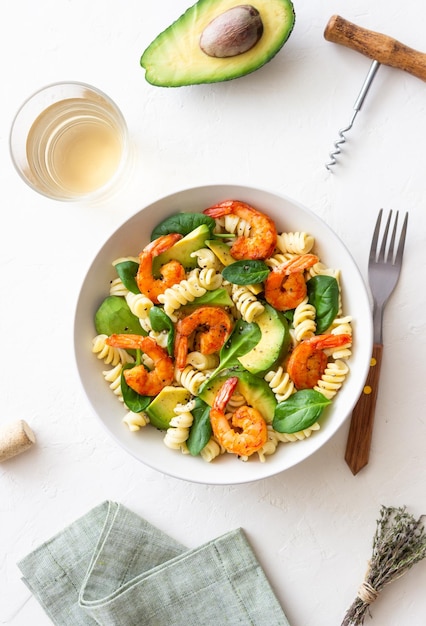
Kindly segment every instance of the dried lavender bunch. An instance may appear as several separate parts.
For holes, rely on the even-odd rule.
[[[360,587],[356,598],[347,612],[341,626],[359,626],[363,624],[367,613],[371,616],[369,609],[370,604],[375,600],[384,586],[397,579],[407,572],[413,565],[426,557],[426,533],[422,521],[422,515],[417,521],[412,515],[408,514],[405,507],[398,508],[382,506],[373,541],[373,548],[368,570],[364,581]]]

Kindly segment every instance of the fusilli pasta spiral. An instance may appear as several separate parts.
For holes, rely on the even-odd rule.
[[[146,426],[149,422],[149,418],[145,412],[136,413],[129,411],[124,417],[122,421],[127,425],[130,431],[135,432]]]
[[[343,334],[347,334],[352,336],[352,327],[351,323],[352,319],[350,316],[340,318],[336,318],[333,322],[330,328],[330,332],[336,335]],[[332,351],[332,355],[334,359],[348,359],[352,354],[351,345],[341,347],[340,349]]]
[[[277,436],[280,442],[289,443],[303,440],[311,436],[312,433],[319,430],[320,426],[317,421],[308,428],[294,433],[277,433]]]
[[[218,366],[219,362],[219,358],[217,354],[205,355],[198,351],[191,351],[187,356],[187,364],[193,366],[197,370],[203,371],[208,370],[213,370]]]
[[[308,297],[305,297],[303,301],[295,308],[293,318],[294,336],[296,341],[299,342],[314,335],[316,330],[316,324],[315,320],[316,316],[316,308],[308,302]]]
[[[314,237],[304,232],[284,232],[277,235],[277,248],[282,253],[290,253],[300,255],[308,253],[312,250],[315,242]]]
[[[220,218],[216,218],[216,227],[215,231],[223,233],[224,232],[248,238],[250,235],[251,230],[251,226],[248,222],[241,218],[236,215],[229,214],[224,216]]]
[[[225,450],[216,440],[214,437],[211,437],[204,448],[201,450],[200,454],[203,460],[207,462],[212,462],[214,459],[222,454],[224,454]]]
[[[265,264],[272,269],[281,265],[287,262],[292,259],[295,255],[287,252],[288,253],[276,253],[269,258],[265,260]]]
[[[135,316],[139,318],[140,323],[143,329],[148,333],[151,329],[151,325],[149,319],[149,314],[152,307],[154,306],[152,301],[144,295],[140,293],[136,294],[131,292],[128,292],[125,297],[130,310]]]
[[[266,462],[266,456],[272,455],[275,453],[280,441],[278,437],[278,433],[275,431],[271,425],[267,425],[268,437],[267,441],[263,446],[257,453],[261,462]]]
[[[266,374],[264,378],[269,384],[276,397],[278,403],[282,402],[295,392],[294,384],[290,378],[287,372],[285,372],[282,366],[279,366],[276,371],[271,370]]]
[[[106,344],[107,335],[101,334],[93,338],[92,343],[92,352],[97,354],[98,359],[103,360],[106,365],[112,365],[114,366],[120,363],[130,363],[134,361],[133,357],[126,351],[120,348],[115,348]]]
[[[198,267],[203,268],[212,269],[218,272],[223,267],[221,262],[211,249],[207,248],[202,248],[191,253],[191,257],[197,258]]]
[[[191,426],[193,422],[193,416],[191,412],[194,407],[194,401],[191,401],[185,405],[177,404],[174,410],[175,416],[171,419],[164,438],[164,442],[166,446],[172,449],[180,450],[184,453],[189,453],[185,442],[188,438]]]
[[[245,321],[252,322],[264,311],[264,307],[258,300],[254,294],[244,285],[234,285],[232,287],[231,297],[237,309]]]
[[[109,294],[113,296],[120,296],[124,297],[128,294],[128,290],[124,285],[119,277],[118,277],[111,281],[110,285]]]
[[[206,371],[200,371],[191,365],[187,365],[183,370],[176,368],[175,371],[175,381],[190,392],[193,395],[197,395],[200,386],[204,383],[207,378]]]
[[[109,387],[122,403],[123,401],[121,386],[121,375],[123,367],[121,363],[120,363],[111,369],[103,372],[102,373],[106,382],[110,383]]]
[[[323,375],[314,388],[317,391],[323,394],[326,398],[331,399],[333,398],[341,387],[346,377],[349,370],[347,364],[341,360],[337,360],[334,362],[329,362]]]
[[[207,291],[211,291],[219,288],[223,282],[223,278],[221,273],[216,271],[214,268],[208,268],[206,267],[201,269],[197,268],[191,271],[188,277],[188,281],[194,276],[198,282],[201,287]]]
[[[164,305],[164,312],[174,321],[178,321],[175,313],[180,307],[194,301],[196,297],[202,296],[206,293],[207,289],[201,285],[197,274],[193,273],[190,277],[166,289],[164,293],[159,295],[158,298],[159,302]]]
[[[281,433],[274,430],[272,426],[268,425],[268,440],[262,448],[258,451],[259,459],[262,463],[266,461],[265,457],[274,454],[280,443],[292,443],[303,440],[310,437],[312,433],[319,430],[321,426],[316,421],[313,425],[306,429],[293,433]]]
[[[331,268],[327,266],[321,262],[318,262],[306,271],[311,278],[318,275],[325,275],[333,277],[339,282],[340,274],[340,270]]]

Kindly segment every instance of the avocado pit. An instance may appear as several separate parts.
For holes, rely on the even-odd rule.
[[[259,11],[251,5],[238,5],[226,11],[215,18],[208,24],[201,34],[199,44],[202,51],[208,56],[220,58],[234,57],[248,51],[255,46],[262,36],[263,32],[263,23]]]

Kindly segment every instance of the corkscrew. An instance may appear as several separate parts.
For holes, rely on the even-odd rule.
[[[330,171],[337,162],[337,158],[341,152],[341,147],[346,141],[346,134],[351,130],[356,117],[362,106],[380,65],[384,64],[396,68],[402,69],[419,78],[426,81],[426,53],[420,52],[409,47],[386,35],[363,28],[352,23],[337,15],[333,15],[330,19],[324,31],[324,37],[328,41],[340,44],[363,54],[373,60],[360,92],[353,107],[353,115],[348,125],[337,132],[339,137],[334,143],[334,148],[330,155],[330,160],[325,167]]]
[[[353,115],[348,125],[344,128],[338,131],[339,139],[334,142],[334,150],[330,154],[330,161],[326,164],[326,168],[330,170],[332,166],[337,163],[336,157],[342,152],[340,146],[344,144],[346,140],[345,134],[351,130],[356,117],[361,108],[380,65],[378,61],[374,60],[371,65],[368,73],[353,107]]]

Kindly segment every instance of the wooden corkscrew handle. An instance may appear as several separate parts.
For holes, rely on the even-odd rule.
[[[352,49],[382,64],[401,69],[421,79],[426,81],[426,54],[409,47],[389,36],[363,28],[352,23],[337,15],[333,15],[330,19],[325,29],[324,34],[325,39]]]

